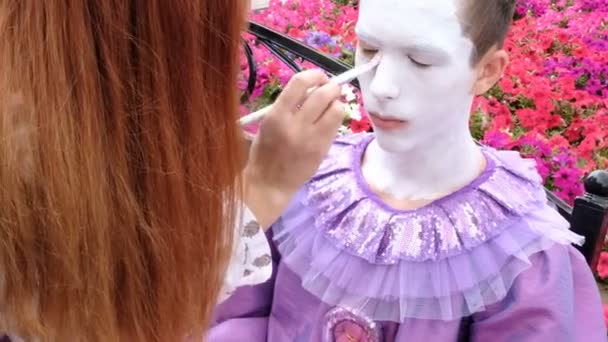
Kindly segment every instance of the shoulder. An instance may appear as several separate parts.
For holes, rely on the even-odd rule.
[[[513,177],[524,179],[529,182],[531,186],[542,186],[543,180],[538,171],[536,163],[534,159],[523,157],[519,152],[510,150],[499,150],[486,146],[482,146],[483,150],[487,158],[501,169],[505,170]]]
[[[606,341],[606,327],[602,317],[601,300],[598,289],[590,270],[580,253],[570,245],[555,244],[532,255],[529,259],[530,265],[515,279],[506,296],[500,301],[488,307],[474,316],[474,327],[476,338],[483,340],[508,341],[515,340],[538,341]],[[504,328],[515,324],[519,325],[517,330]]]
[[[523,271],[518,278],[518,282],[514,287],[519,288],[526,289],[533,285],[537,288],[541,288],[548,285],[555,284],[555,281],[562,285],[566,282],[573,286],[576,281],[588,285],[593,284],[594,288],[597,289],[590,269],[583,256],[573,245],[552,243],[553,244],[529,256],[530,267]]]

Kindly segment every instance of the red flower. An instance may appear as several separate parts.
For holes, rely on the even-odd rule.
[[[352,120],[350,123],[350,128],[353,133],[358,133],[365,132],[369,131],[371,127],[371,123],[367,117],[364,117],[360,120]]]
[[[538,121],[539,113],[532,109],[528,108],[524,108],[524,109],[517,110],[516,115],[520,122],[522,127],[528,129],[532,129],[538,126]]]
[[[500,85],[503,91],[507,93],[512,94],[515,92],[515,84],[510,77],[505,77],[500,81]]]
[[[547,124],[547,128],[550,129],[560,127],[564,125],[564,121],[562,117],[558,115],[549,115],[548,117]]]
[[[600,255],[597,268],[598,275],[602,278],[608,278],[608,252],[601,252]]]
[[[554,107],[552,102],[550,93],[545,93],[535,96],[534,99],[535,99],[536,111],[542,113],[550,113],[553,109]]]
[[[291,28],[288,33],[289,36],[296,38],[301,38],[305,37],[307,33],[297,28]]]
[[[560,135],[553,135],[549,140],[550,144],[555,147],[563,147],[565,148],[569,147],[569,143],[567,139]]]

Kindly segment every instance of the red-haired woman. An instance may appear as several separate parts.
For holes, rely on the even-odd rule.
[[[236,76],[240,32],[245,25],[246,0],[167,1],[163,0],[46,1],[0,0],[0,330],[30,341],[174,341],[202,335],[219,296],[240,285],[263,281],[268,276],[267,247],[262,230],[277,218],[296,190],[313,174],[328,149],[341,120],[338,85],[330,84],[322,73],[313,71],[297,74],[281,95],[245,159],[242,136],[238,126]],[[306,89],[321,86],[308,97]]]

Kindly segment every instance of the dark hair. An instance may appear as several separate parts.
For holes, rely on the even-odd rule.
[[[0,331],[10,332],[27,340],[58,341],[175,341],[203,331],[210,319],[229,257],[236,201],[242,191],[238,180],[242,163],[242,137],[236,122],[238,118],[238,92],[236,87],[240,31],[245,27],[246,0],[169,1],[165,0],[85,0],[39,1],[5,0],[0,1],[0,222]]]
[[[516,4],[516,0],[461,0],[464,4],[462,23],[465,35],[473,41],[475,48],[471,57],[471,61],[473,65],[477,64],[490,49],[495,46],[499,48],[503,46],[509,29],[512,22]]]

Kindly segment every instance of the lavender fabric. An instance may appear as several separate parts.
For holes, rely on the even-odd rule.
[[[501,301],[474,315],[470,342],[594,342],[606,341],[606,329],[602,319],[600,299],[597,287],[583,258],[573,247],[556,245],[547,250],[537,253],[530,258],[532,265],[521,273],[505,298]],[[374,330],[374,326],[354,322],[371,322],[363,317],[349,321],[331,312],[336,308],[324,303],[301,287],[301,279],[282,263],[278,268],[276,277],[264,284],[239,289],[235,295],[217,309],[215,322],[208,336],[208,342],[320,342],[349,341],[340,337],[340,324],[350,327],[353,332]],[[408,319],[403,322],[374,322],[377,331],[381,332],[379,339],[365,337],[353,341],[370,342],[455,342],[459,331],[460,321],[449,321]],[[325,339],[327,331],[331,331],[330,339]],[[365,281],[366,275],[360,275],[360,281]]]
[[[218,309],[216,324],[210,332],[210,341],[340,341],[348,335],[362,341],[455,341],[462,317],[473,316],[474,322],[472,328],[474,340],[519,341],[606,341],[598,290],[584,260],[569,243],[581,243],[581,238],[568,230],[568,224],[547,203],[540,180],[532,163],[511,152],[501,152],[485,147],[488,167],[478,179],[459,191],[418,210],[400,211],[388,207],[369,190],[361,175],[360,162],[365,148],[374,136],[363,134],[337,141],[316,176],[305,186],[273,229],[275,276],[266,284],[241,290]],[[499,332],[508,323],[512,328]]]

